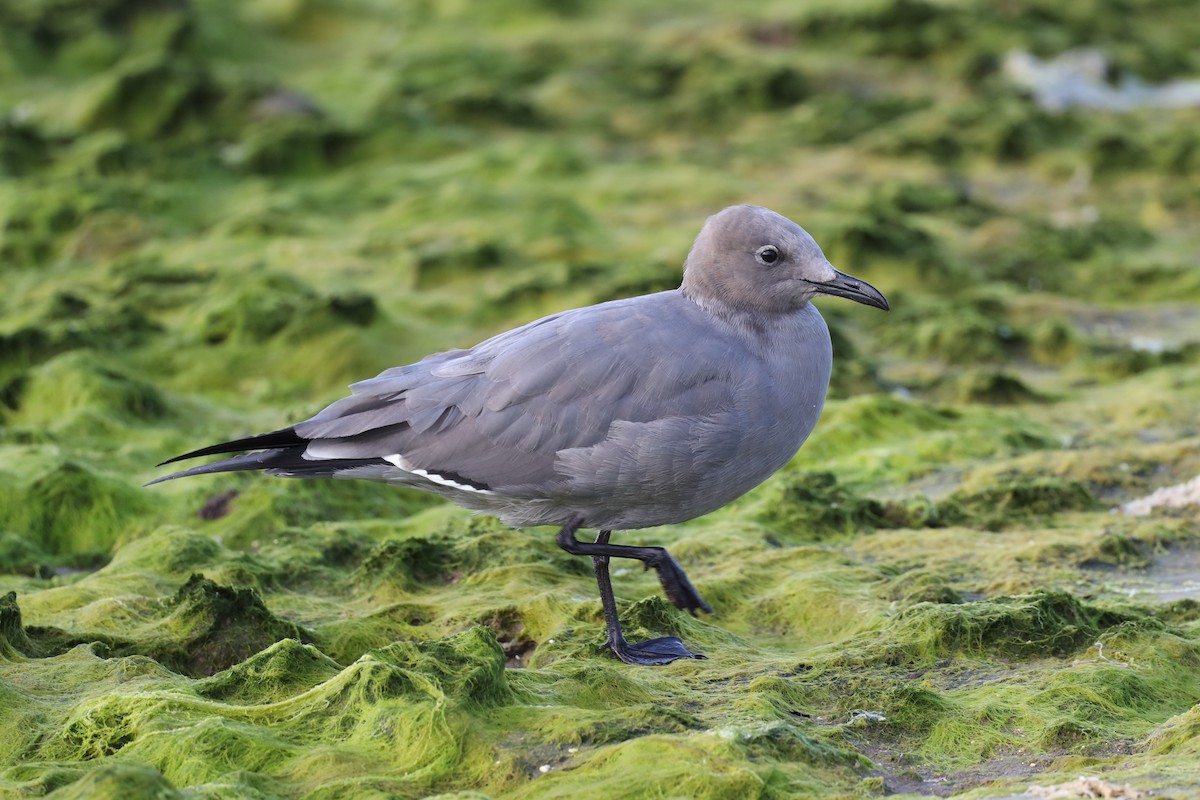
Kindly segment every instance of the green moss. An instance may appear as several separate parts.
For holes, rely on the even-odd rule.
[[[9,592],[0,599],[0,654],[10,660],[19,655],[30,655],[36,652],[36,648],[27,636],[21,620],[21,615],[15,592]]]
[[[943,407],[894,395],[877,394],[854,398],[844,404],[830,403],[814,436],[797,457],[797,464],[821,463],[863,486],[894,493],[894,486],[922,478],[933,479],[936,484],[957,484],[958,478],[945,474],[950,465],[964,465],[983,460],[1058,447],[1062,441],[1055,429],[1030,419],[1027,415],[975,406]]]
[[[0,532],[0,573],[12,575],[35,575],[41,577],[47,577],[52,573],[51,560],[39,547],[24,537],[8,532]]]
[[[898,500],[889,501],[883,505],[883,517],[890,527],[922,528],[927,527],[942,527],[952,524],[954,509],[949,509],[951,514],[947,514],[945,509],[925,495],[916,495]]]
[[[1146,262],[1129,264],[1123,269],[1110,273],[1110,277],[1092,287],[1097,300],[1112,301],[1135,295],[1164,302],[1193,300],[1200,295],[1200,281],[1193,270],[1173,257]],[[1096,270],[1108,272],[1113,264],[1101,263]]]
[[[1190,753],[1194,753],[1200,743],[1200,711],[1194,708],[1171,719],[1151,736],[1147,743],[1156,753],[1174,753],[1181,756]]]
[[[1178,349],[1168,349],[1158,352],[1113,347],[1097,348],[1098,352],[1090,359],[1092,368],[1098,376],[1110,378],[1125,378],[1167,365],[1194,363],[1200,360],[1200,344],[1190,344]]]
[[[823,7],[819,5],[803,17],[799,30],[812,35],[834,36],[851,42],[864,53],[912,58],[923,58],[943,49],[965,35],[964,20],[956,9],[943,7],[920,0],[905,0],[897,3],[870,3]]]
[[[1150,160],[1150,153],[1138,131],[1128,129],[1124,127],[1098,131],[1088,146],[1088,156],[1093,169],[1103,176],[1118,171],[1134,169],[1146,166]]]
[[[1105,567],[1116,568],[1145,568],[1151,565],[1152,561],[1146,544],[1128,536],[1113,532],[1108,532],[1091,544],[1078,560],[1079,566],[1087,568]]]
[[[902,601],[908,605],[925,602],[943,605],[957,605],[965,602],[963,596],[951,584],[950,579],[941,573],[920,569],[916,569],[904,572],[889,582],[889,595],[897,601]]]
[[[0,375],[11,381],[14,376],[21,380],[26,369],[64,351],[81,350],[119,351],[144,343],[161,328],[141,309],[122,301],[102,303],[98,307],[74,289],[64,289],[42,297],[0,322],[0,341],[4,346],[0,353]]]
[[[955,394],[956,401],[962,403],[980,403],[992,405],[1004,405],[1020,403],[1034,402],[1044,399],[1041,395],[1030,388],[1017,376],[1001,371],[981,370],[971,370],[961,375],[957,383]]]
[[[884,663],[911,666],[929,665],[943,658],[963,658],[988,653],[1004,654],[1004,658],[1027,659],[1049,656],[1065,657],[1090,644],[1104,627],[1121,622],[1123,617],[1084,605],[1066,592],[1044,592],[969,603],[921,602],[911,606],[890,622],[885,636],[869,644],[863,641],[836,658],[853,663],[865,658],[870,663]]]
[[[845,219],[828,248],[835,259],[846,264],[867,263],[876,258],[902,259],[913,266],[919,275],[928,278],[938,277],[944,279],[951,274],[951,268],[935,236],[895,207],[897,198],[876,197],[854,215]]]
[[[83,800],[94,798],[98,800],[115,800],[132,797],[154,798],[158,800],[182,800],[187,797],[186,793],[176,790],[158,770],[152,767],[136,764],[114,763],[101,766],[56,793],[55,797]]]
[[[253,589],[221,586],[199,575],[193,575],[169,603],[171,613],[163,622],[165,627],[179,629],[174,641],[164,642],[159,651],[154,654],[157,660],[175,669],[191,675],[210,675],[239,662],[273,642],[286,638],[311,639],[311,635],[294,625],[274,617]]]
[[[829,327],[835,355],[833,371],[828,394],[829,398],[841,398],[878,390],[883,384],[879,374],[877,362],[860,352],[843,329],[843,321],[838,317],[831,314],[825,318]]]
[[[1030,329],[1030,354],[1037,361],[1044,364],[1061,364],[1071,361],[1081,350],[1081,337],[1074,327],[1064,319],[1043,319]]]
[[[186,580],[196,568],[207,568],[226,561],[230,554],[213,538],[188,530],[172,526],[163,526],[143,537],[124,544],[105,568],[94,577],[103,577],[107,571],[118,579],[121,575],[141,572],[159,575],[172,579]]]
[[[102,358],[89,351],[77,351],[58,356],[33,369],[22,383],[20,392],[12,401],[19,413],[14,418],[19,424],[52,428],[63,425],[82,412],[132,423],[157,421],[170,415],[169,402],[156,386],[118,367],[107,366]]]
[[[833,473],[790,473],[785,479],[772,482],[773,493],[762,499],[762,511],[756,515],[757,520],[768,526],[790,541],[818,540],[831,534],[847,533],[860,529],[878,526],[884,522],[883,507],[876,501],[858,496],[839,484]]]
[[[116,127],[136,140],[148,140],[178,134],[182,127],[200,127],[205,116],[212,114],[219,91],[213,79],[206,70],[184,60],[167,57],[145,56],[127,60],[103,79],[83,120],[84,129],[93,131]]]
[[[1018,474],[977,481],[952,492],[943,505],[943,515],[952,520],[968,520],[990,531],[1014,522],[1042,519],[1054,514],[1069,511],[1097,510],[1101,505],[1081,482],[1054,477]]]
[[[254,173],[264,174],[313,173],[336,164],[345,157],[355,140],[353,133],[341,128],[318,115],[293,114],[273,119],[260,120],[247,127],[240,141],[222,151],[222,157],[231,166]]]
[[[284,639],[243,661],[197,684],[196,691],[203,696],[232,703],[247,704],[279,701],[307,690],[334,677],[341,670],[338,665],[311,645],[305,645],[293,639]]]
[[[823,417],[816,441],[830,454],[847,451],[870,444],[880,444],[887,441],[931,434],[939,430],[952,429],[963,419],[960,412],[890,394],[881,393],[857,397],[843,404],[830,407]]]
[[[794,109],[785,122],[791,133],[801,142],[818,145],[841,144],[869,134],[926,105],[925,101],[892,94],[829,90],[818,93]]]
[[[1022,350],[1025,334],[991,311],[963,304],[956,307],[917,309],[899,315],[896,328],[888,335],[907,352],[917,357],[940,359],[952,364],[972,364],[1003,361],[1011,355]]]
[[[257,272],[248,279],[240,278],[215,295],[219,299],[206,313],[200,328],[204,341],[209,344],[219,344],[225,341],[259,343],[267,340],[282,331],[292,323],[306,327],[311,324],[310,316],[316,312],[318,304],[316,293],[301,281],[291,276],[273,273]]]
[[[12,768],[5,772],[2,785],[6,790],[45,794],[61,789],[79,780],[88,773],[88,769],[65,767],[57,765],[38,764]]]
[[[684,796],[714,800],[721,798],[760,798],[767,794],[768,784],[752,767],[740,764],[732,747],[715,735],[696,741],[679,737],[661,736],[643,737],[611,747],[597,754],[584,765],[583,771],[588,777],[583,785],[578,771],[550,773],[514,796],[518,798],[563,798],[577,796],[585,784],[590,791],[609,796],[637,796],[667,786]]]
[[[16,176],[27,174],[49,163],[54,145],[34,127],[23,124],[19,121],[9,118],[0,122],[0,174]]]
[[[52,556],[71,556],[74,560],[85,562],[107,554],[112,545],[123,535],[133,520],[150,515],[156,506],[151,497],[125,482],[48,450],[30,457],[24,454],[18,459],[9,459],[0,475],[0,526],[21,532],[35,547]]]
[[[906,731],[920,731],[928,733],[947,717],[955,711],[955,704],[939,693],[917,684],[910,684],[896,688],[880,699],[880,704],[889,726]]]
[[[289,528],[339,520],[377,520],[386,521],[401,520],[435,503],[428,494],[401,491],[385,486],[363,482],[288,480],[265,481],[255,476],[235,476],[214,487],[193,486],[193,491],[200,490],[200,497],[192,496],[188,516],[195,518],[211,498],[236,487],[237,494],[228,502],[228,514],[211,524],[208,529],[227,538],[228,542],[242,546],[260,547]]]
[[[1112,273],[1110,264],[1095,262],[1097,254],[1123,253],[1122,262],[1136,262],[1133,256],[1153,239],[1151,233],[1135,219],[1103,217],[1078,224],[1051,224],[1040,218],[1024,220],[993,220],[976,238],[976,253],[990,277],[1033,291],[1070,292],[1073,297],[1107,297],[1114,283],[1121,284],[1127,280],[1121,270]]]
[[[1082,771],[1168,795],[1194,783],[1199,663],[1190,567],[1200,533],[1185,511],[1132,519],[1106,509],[1195,475],[1197,247],[1197,138],[1192,110],[1052,112],[1009,82],[1003,60],[1015,48],[1049,59],[1083,46],[1101,48],[1117,81],[1191,78],[1200,18],[1188,2],[968,4],[926,2],[688,3],[668,13],[638,1],[366,4],[342,0],[167,3],[143,0],[24,0],[0,4],[0,515],[0,795],[288,797],[839,797],[888,793],[1013,794]],[[822,304],[836,348],[832,397],[798,460],[752,495],[707,518],[615,538],[669,549],[716,612],[696,620],[669,605],[653,572],[614,561],[617,602],[631,638],[676,634],[708,659],[634,669],[601,650],[603,621],[590,562],[561,552],[550,529],[516,531],[417,493],[367,483],[283,481],[236,473],[139,488],[162,459],[205,443],[291,424],[342,395],[346,383],[571,306],[673,287],[698,223],[732,201],[766,204],[804,223],[839,267],[879,285],[893,305],[890,315],[832,299]]]
[[[367,554],[351,579],[354,583],[364,586],[377,586],[381,584],[404,591],[413,589],[420,584],[444,579],[449,566],[450,552],[446,544],[432,542],[424,538],[386,541]]]
[[[399,643],[375,652],[376,656],[409,669],[429,675],[439,683],[444,693],[466,703],[486,706],[503,704],[511,699],[510,691],[505,677],[503,652],[491,631],[482,627],[473,627],[462,633],[445,639],[415,644]]]

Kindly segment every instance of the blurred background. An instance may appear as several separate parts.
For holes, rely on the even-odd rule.
[[[816,437],[782,476],[699,532],[678,550],[711,565],[747,546],[838,540],[859,566],[895,545],[895,570],[928,569],[916,590],[889,572],[792,586],[794,571],[762,572],[758,604],[733,572],[690,566],[702,589],[727,602],[723,626],[766,647],[803,648],[882,625],[889,602],[955,602],[1054,586],[1093,599],[1102,581],[1054,570],[1151,564],[1164,543],[1198,538],[1193,506],[1151,529],[1107,521],[1107,511],[1200,473],[1200,15],[1192,0],[906,0],[646,2],[631,0],[3,0],[0,12],[0,590],[18,590],[25,617],[62,635],[23,646],[48,655],[104,636],[115,654],[146,654],[189,676],[213,674],[289,634],[277,626],[197,662],[187,636],[169,647],[149,633],[189,573],[292,598],[266,602],[342,665],[397,638],[434,639],[482,622],[496,631],[511,664],[592,612],[525,610],[522,599],[557,590],[553,574],[488,589],[465,611],[407,572],[403,589],[381,590],[355,567],[394,535],[442,536],[451,543],[403,551],[439,574],[475,576],[486,588],[491,564],[555,559],[549,537],[536,547],[418,494],[353,483],[301,483],[222,475],[142,490],[158,461],[187,449],[296,422],[344,394],[346,384],[434,351],[465,346],[548,312],[677,286],[689,244],[707,216],[734,202],[766,205],[809,229],[836,267],[876,284],[892,301],[890,315],[840,302],[820,304],[835,336],[836,366],[830,405]],[[1087,719],[1060,737],[1051,711],[1002,743],[1061,754],[1106,738],[1134,742],[1197,699],[1195,680],[1118,730]],[[993,557],[973,572],[960,565],[991,545],[942,543],[943,567],[928,566],[929,530],[1023,531]],[[370,617],[388,591],[429,606],[401,622]],[[922,745],[929,764],[952,765],[962,744]],[[345,602],[379,625],[347,633]],[[40,752],[24,738],[6,753],[19,761]],[[360,576],[347,585],[321,569],[340,565]],[[38,758],[83,758],[66,743]],[[653,579],[638,578],[630,597],[655,594]],[[1013,566],[1014,548],[1049,571]],[[888,539],[844,539],[883,527]],[[1177,585],[1200,580],[1184,568]]]

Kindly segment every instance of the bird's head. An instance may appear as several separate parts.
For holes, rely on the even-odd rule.
[[[696,239],[686,261],[682,292],[696,302],[705,307],[725,307],[737,311],[759,313],[782,313],[798,309],[818,295],[839,296],[886,310],[890,307],[883,295],[868,283],[840,272],[830,264],[813,238],[796,223],[766,208],[747,205],[730,206],[710,217]]]

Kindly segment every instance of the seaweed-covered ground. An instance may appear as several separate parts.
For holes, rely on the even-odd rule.
[[[768,798],[877,796],[1200,796],[1200,513],[1193,507],[1113,510],[1200,474],[1200,109],[1131,104],[1114,111],[1048,100],[1012,69],[1089,52],[1101,90],[1161,89],[1200,77],[1200,16],[1188,0],[697,2],[372,0],[7,0],[0,12],[0,796],[73,798],[609,797]],[[770,206],[807,226],[837,265],[878,285],[893,303],[890,315],[836,301],[823,303],[838,354],[831,400],[815,435],[788,468],[731,507],[684,525],[623,534],[620,541],[669,545],[717,613],[694,620],[666,604],[651,572],[617,571],[618,602],[634,636],[678,633],[710,657],[657,669],[627,667],[601,651],[602,617],[588,563],[557,550],[551,529],[516,531],[422,495],[374,485],[223,475],[142,488],[160,460],[200,444],[274,428],[315,412],[353,381],[436,350],[465,345],[552,310],[675,286],[688,245],[708,213],[745,201]]]

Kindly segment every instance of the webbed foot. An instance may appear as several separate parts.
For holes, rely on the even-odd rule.
[[[636,643],[622,641],[615,646],[611,640],[602,647],[610,649],[624,663],[648,666],[664,665],[683,658],[706,659],[704,655],[692,653],[678,637],[669,636],[656,638]]]

